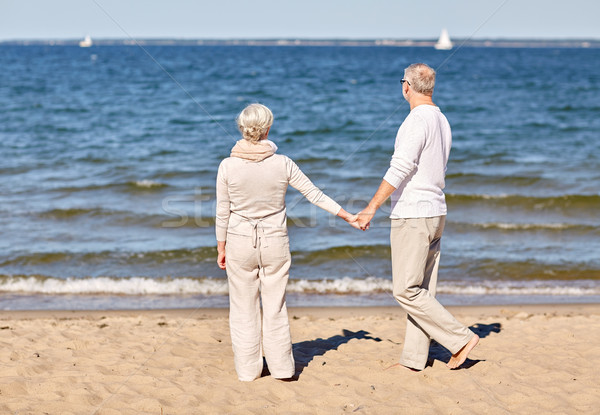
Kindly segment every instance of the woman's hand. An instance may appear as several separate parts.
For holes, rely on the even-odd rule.
[[[357,214],[353,215],[351,215],[346,219],[345,220],[354,228],[360,230],[365,230],[369,228],[363,229],[360,226],[358,218],[359,218]]]
[[[361,228],[359,224],[358,215],[355,215],[351,214],[343,209],[340,209],[340,210],[337,215],[343,219],[356,229],[357,229],[361,230]],[[366,230],[367,229],[362,229],[362,230]]]
[[[369,206],[360,212],[356,215],[358,219],[358,225],[360,229],[365,230],[369,229],[371,220],[372,220],[375,214],[376,210],[377,209],[370,208]]]
[[[226,255],[225,246],[226,242],[224,241],[218,241],[218,245],[217,248],[218,252],[218,256],[217,261],[219,268],[225,270],[226,268]]]

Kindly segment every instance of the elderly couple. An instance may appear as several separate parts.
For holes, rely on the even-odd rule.
[[[219,166],[217,181],[216,233],[218,246],[218,266],[227,271],[230,303],[230,329],[236,370],[240,381],[251,381],[261,376],[263,369],[263,352],[272,377],[284,380],[294,378],[295,368],[285,295],[291,261],[286,223],[285,195],[289,184],[301,192],[311,203],[345,220],[355,228],[366,230],[377,209],[391,196],[391,251],[393,275],[393,296],[407,312],[407,324],[403,354],[396,366],[423,371],[427,362],[431,338],[445,347],[453,354],[446,366],[454,370],[462,365],[479,340],[478,336],[454,318],[435,298],[441,239],[447,210],[443,191],[446,167],[451,145],[451,131],[448,121],[432,100],[436,72],[426,64],[418,63],[406,68],[401,82],[403,95],[410,105],[410,112],[398,130],[390,166],[373,198],[365,209],[356,215],[351,214],[317,188],[290,158],[276,153],[278,147],[267,138],[274,118],[271,111],[263,105],[251,104],[238,115],[237,122],[243,138],[236,143],[229,156]],[[262,320],[260,307],[262,298]]]

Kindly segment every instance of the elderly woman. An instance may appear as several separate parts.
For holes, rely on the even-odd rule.
[[[283,155],[276,154],[277,146],[267,138],[273,121],[273,114],[268,108],[260,104],[250,104],[238,115],[237,122],[243,138],[236,143],[231,152],[231,156],[223,160],[218,169],[217,184],[216,233],[218,245],[218,264],[221,269],[226,269],[228,277],[230,305],[230,326],[235,366],[240,381],[251,381],[260,377],[263,367],[263,349],[270,373],[274,378],[289,379],[295,374],[295,367],[285,297],[291,259],[286,223],[285,195],[289,184],[301,192],[310,202],[332,214],[339,216],[358,229],[357,217],[348,213],[316,187],[291,159]],[[259,295],[262,300],[262,328]]]

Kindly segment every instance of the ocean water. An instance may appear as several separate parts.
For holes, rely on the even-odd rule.
[[[389,164],[397,128],[410,110],[401,95],[400,80],[405,66],[420,60],[439,70],[434,100],[446,114],[453,128],[453,146],[445,183],[449,212],[443,241],[439,297],[444,304],[599,302],[600,290],[600,49],[463,48],[447,52],[424,48],[363,47],[147,46],[144,50],[136,46],[0,46],[0,309],[211,307],[227,307],[226,274],[216,266],[214,223],[216,169],[239,137],[234,118],[246,104],[257,101],[268,105],[276,115],[270,138],[321,188],[350,211],[359,211],[372,196]],[[391,295],[388,204],[381,209],[368,232],[357,231],[314,207],[291,188],[287,198],[293,263],[289,291],[289,305],[394,305]]]

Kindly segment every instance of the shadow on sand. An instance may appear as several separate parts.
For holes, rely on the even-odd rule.
[[[429,356],[427,367],[432,366],[435,360],[441,361],[445,364],[449,361],[452,355],[449,351],[438,343],[432,340],[430,347]],[[501,330],[501,324],[499,323],[484,324],[480,323],[477,323],[472,326],[468,327],[481,338],[484,338],[488,336],[492,333],[499,333]],[[455,370],[471,368],[478,363],[486,360],[470,359],[468,357],[464,364]]]
[[[320,338],[293,344],[293,353],[295,361],[295,373],[294,377],[286,380],[293,381],[297,380],[303,371],[315,357],[325,355],[328,351],[335,350],[341,345],[347,343],[352,339],[369,340],[376,342],[382,342],[381,338],[369,336],[370,333],[363,330],[354,332],[344,329],[342,335],[338,335],[325,339]],[[435,360],[437,360],[447,363],[451,357],[451,353],[445,348],[432,340],[430,348],[427,366],[432,366]],[[498,323],[485,324],[477,323],[469,328],[481,338],[485,338],[492,333],[500,333],[502,324]],[[463,365],[457,369],[467,369],[484,360],[467,359]],[[264,370],[261,376],[269,376],[269,371],[265,360]]]
[[[341,345],[347,343],[352,339],[369,340],[377,342],[381,342],[380,338],[370,336],[368,332],[362,330],[354,332],[344,329],[342,335],[338,335],[325,339],[320,338],[313,340],[306,341],[293,344],[293,351],[296,367],[296,372],[293,379],[298,379],[301,373],[316,356],[323,356],[327,351],[336,350]]]

